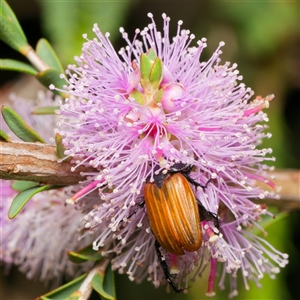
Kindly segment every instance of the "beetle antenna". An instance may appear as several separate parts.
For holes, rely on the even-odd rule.
[[[170,270],[166,262],[163,258],[163,257],[159,248],[161,247],[161,246],[157,240],[155,242],[155,248],[158,259],[161,266],[166,279],[170,286],[172,287],[175,292],[179,293],[183,291],[185,289],[178,289],[175,285],[172,279],[174,276],[170,274]]]

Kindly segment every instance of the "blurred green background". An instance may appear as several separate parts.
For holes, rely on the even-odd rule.
[[[254,90],[256,94],[264,96],[274,93],[276,97],[268,110],[270,131],[274,137],[265,141],[263,146],[273,148],[273,154],[277,159],[274,165],[278,168],[300,168],[300,43],[300,8],[299,1],[174,1],[74,1],[70,0],[58,1],[31,0],[7,1],[15,12],[31,45],[35,46],[40,37],[46,37],[53,45],[65,67],[74,62],[73,57],[80,54],[83,41],[82,34],[87,32],[89,39],[93,38],[92,28],[94,23],[98,23],[102,31],[111,33],[111,40],[117,50],[124,45],[118,30],[121,25],[132,38],[135,28],[144,28],[149,22],[147,12],[153,12],[158,28],[163,28],[161,15],[164,11],[171,19],[171,36],[175,34],[178,20],[184,20],[183,28],[188,29],[196,35],[196,39],[204,37],[208,38],[208,47],[203,54],[204,58],[210,57],[220,41],[225,41],[226,45],[223,49],[222,61],[238,62],[240,74],[244,77],[243,82]],[[250,291],[246,291],[240,281],[238,299],[300,299],[300,264],[299,259],[300,255],[299,210],[290,213],[287,218],[268,228],[268,239],[277,249],[290,254],[290,264],[273,280],[266,277],[261,280],[263,288],[259,290],[254,284],[250,284]],[[206,278],[198,279],[190,289],[188,295],[171,293],[167,294],[164,288],[156,289],[149,283],[137,284],[130,282],[126,275],[117,276],[117,291],[118,299],[209,299],[205,296]],[[18,54],[1,43],[1,57],[25,60]],[[5,86],[12,80],[20,80],[19,74],[12,72],[4,72],[1,77],[1,87]],[[12,272],[10,278],[13,288],[18,289],[20,280],[17,272]],[[220,292],[216,286],[217,295],[214,299],[227,299],[228,291]],[[31,287],[28,295],[37,296],[41,293]],[[27,281],[24,289],[29,288]],[[33,283],[35,287],[40,283]]]

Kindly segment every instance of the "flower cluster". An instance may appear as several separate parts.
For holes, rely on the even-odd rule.
[[[78,228],[80,219],[83,215],[81,211],[77,209],[66,207],[65,200],[71,192],[72,187],[46,191],[36,195],[30,200],[19,214],[13,219],[8,219],[8,212],[12,201],[18,192],[11,187],[12,182],[3,180],[0,180],[1,192],[0,215],[1,234],[0,259],[8,271],[12,265],[18,266],[20,271],[24,272],[29,279],[37,278],[46,282],[52,282],[53,287],[61,283],[63,278],[73,279],[76,274],[80,274],[90,268],[91,264],[78,265],[73,263],[68,259],[67,251],[74,251],[82,248],[92,243],[92,237],[87,235],[82,238],[82,233]],[[54,99],[52,92],[45,92],[40,91],[36,100],[24,99],[15,95],[10,96],[12,101],[11,106],[30,127],[37,130],[44,139],[53,142],[53,129],[56,121],[56,116],[51,115],[47,116],[32,116],[30,113],[39,107],[50,106],[57,104],[58,99]],[[3,126],[3,130],[8,132],[5,122],[0,122]]]
[[[35,195],[27,204],[17,217],[13,219],[8,219],[8,211],[11,203],[17,192],[11,189],[10,182],[1,180],[1,188],[4,193],[1,205],[1,218],[2,238],[0,250],[0,259],[5,265],[7,270],[13,265],[18,266],[20,271],[26,274],[27,278],[32,279],[37,279],[56,286],[62,283],[63,278],[72,279],[76,276],[87,270],[91,267],[91,263],[80,265],[72,263],[68,258],[67,252],[79,250],[92,242],[92,237],[87,237],[81,238],[82,234],[78,229],[78,221],[83,216],[79,210],[73,209],[64,205],[64,200],[66,197],[66,189],[51,190]]]
[[[208,61],[201,61],[201,54],[206,45],[205,37],[193,44],[195,36],[188,31],[181,28],[182,21],[178,22],[177,34],[172,39],[169,35],[170,18],[163,14],[163,33],[159,32],[150,13],[151,23],[142,30],[136,30],[134,38],[130,40],[124,29],[120,30],[127,46],[116,53],[109,39],[109,34],[103,34],[95,24],[93,31],[98,37],[90,41],[86,36],[81,55],[75,58],[77,65],[69,65],[66,89],[70,96],[60,107],[59,133],[63,136],[67,156],[76,157],[76,164],[95,167],[95,172],[88,173],[89,179],[84,182],[85,186],[69,199],[68,203],[83,205],[87,213],[82,219],[82,226],[96,235],[93,245],[95,250],[102,248],[104,255],[114,254],[112,266],[121,273],[126,272],[131,280],[140,281],[147,277],[157,286],[165,281],[165,275],[155,252],[155,238],[151,231],[146,207],[142,207],[145,183],[154,181],[155,174],[169,171],[175,163],[180,163],[193,166],[190,176],[195,182],[204,185],[208,182],[206,189],[193,188],[198,201],[211,213],[219,215],[220,229],[209,221],[201,222],[203,237],[202,246],[197,250],[174,258],[174,254],[161,249],[163,260],[176,264],[176,287],[185,289],[189,286],[188,277],[193,270],[194,276],[201,274],[206,265],[211,265],[207,294],[213,296],[217,267],[223,269],[219,285],[223,288],[226,274],[231,278],[231,296],[237,295],[236,276],[239,269],[247,289],[249,279],[258,282],[265,272],[272,276],[287,263],[287,255],[280,253],[262,239],[252,234],[249,230],[254,227],[260,228],[258,222],[264,214],[269,214],[265,205],[252,203],[253,199],[278,196],[258,188],[256,180],[276,188],[266,172],[270,169],[262,162],[275,159],[269,156],[271,149],[257,149],[262,139],[271,135],[264,133],[266,126],[261,124],[269,120],[263,110],[268,107],[273,95],[251,99],[253,92],[242,83],[236,64],[222,63],[220,58],[222,42]],[[98,197],[85,197],[93,191],[98,191]]]

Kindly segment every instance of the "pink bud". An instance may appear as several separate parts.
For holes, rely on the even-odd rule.
[[[178,110],[178,106],[179,104],[177,100],[179,100],[183,97],[184,91],[183,87],[179,84],[175,83],[171,84],[169,84],[164,87],[163,86],[164,91],[163,98],[162,96],[161,102],[164,110],[168,112],[172,112],[176,110]]]

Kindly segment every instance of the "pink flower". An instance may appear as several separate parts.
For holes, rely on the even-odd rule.
[[[75,251],[85,247],[92,243],[93,237],[89,235],[82,236],[83,232],[79,228],[79,220],[84,216],[80,210],[65,206],[65,200],[71,192],[72,187],[46,191],[35,195],[26,205],[18,215],[13,219],[8,219],[8,212],[13,199],[19,193],[11,188],[12,181],[0,180],[1,197],[0,208],[1,241],[0,250],[0,259],[8,271],[11,265],[15,265],[30,279],[37,279],[47,282],[52,282],[54,287],[61,283],[63,278],[74,279],[75,276],[87,270],[91,267],[91,263],[80,264],[80,265],[72,263],[68,258],[67,251]],[[12,94],[12,107],[22,118],[31,127],[38,131],[41,136],[47,141],[54,141],[54,125],[57,120],[55,115],[32,116],[31,113],[35,108],[42,106],[48,106],[57,104],[52,92],[40,92],[36,100],[24,99]],[[1,124],[6,132],[10,133],[4,121]]]
[[[11,202],[18,193],[10,188],[11,181],[0,180],[1,189],[7,192],[1,204],[1,234],[0,259],[8,269],[11,265],[15,265],[30,279],[37,279],[47,282],[51,282],[55,286],[62,282],[63,278],[73,279],[91,267],[91,263],[79,264],[74,264],[68,259],[67,252],[81,249],[88,245],[92,242],[92,236],[87,236],[81,239],[82,233],[78,230],[79,220],[82,215],[81,211],[64,206],[64,201],[66,193],[66,188],[63,189],[51,190],[35,195],[26,205],[20,213],[13,219],[8,219],[8,212]]]
[[[71,96],[60,107],[59,133],[63,136],[67,155],[77,157],[77,165],[93,166],[96,170],[90,174],[83,189],[78,191],[68,202],[83,205],[88,214],[82,219],[83,226],[99,236],[94,240],[94,250],[104,247],[104,254],[114,253],[113,268],[128,274],[130,279],[139,282],[146,278],[158,286],[166,280],[154,248],[155,238],[151,230],[146,209],[137,205],[143,201],[145,183],[154,180],[155,172],[168,172],[174,164],[180,163],[193,166],[190,178],[202,185],[208,184],[205,189],[192,187],[197,198],[207,210],[219,216],[220,226],[219,230],[211,221],[202,221],[203,240],[200,250],[177,256],[160,248],[170,271],[178,270],[173,283],[178,289],[189,287],[188,276],[196,268],[196,275],[201,274],[205,265],[210,264],[211,268],[207,294],[212,296],[217,266],[223,267],[224,272],[219,285],[224,286],[224,277],[227,272],[231,279],[231,296],[236,294],[235,276],[240,269],[247,289],[247,280],[258,281],[263,273],[275,273],[287,263],[287,256],[277,251],[264,241],[249,233],[248,228],[257,227],[262,214],[269,214],[265,206],[253,204],[252,199],[278,196],[260,189],[256,184],[256,179],[274,185],[266,172],[270,169],[262,162],[275,159],[268,156],[272,150],[257,148],[263,138],[271,136],[264,132],[266,126],[259,123],[268,121],[267,116],[262,110],[267,107],[274,96],[258,97],[251,101],[253,92],[242,83],[236,64],[222,63],[220,58],[222,42],[208,61],[201,61],[201,54],[206,45],[205,37],[193,44],[195,36],[181,27],[182,21],[178,22],[177,35],[169,38],[169,18],[163,14],[163,33],[158,31],[150,13],[151,23],[141,31],[137,29],[132,42],[121,27],[122,37],[128,45],[117,53],[109,41],[109,34],[103,34],[95,24],[93,29],[98,38],[92,40],[86,39],[80,56],[75,58],[77,65],[68,66],[67,91]],[[96,190],[100,197],[86,199],[86,195]]]

